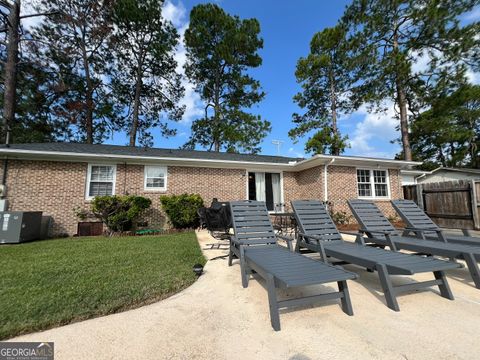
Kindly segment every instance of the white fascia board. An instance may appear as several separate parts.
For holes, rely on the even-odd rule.
[[[128,155],[77,153],[68,152],[46,151],[14,149],[4,148],[0,150],[0,154],[11,158],[13,156],[19,159],[31,159],[57,161],[80,162],[89,162],[93,161],[110,162],[115,161],[120,163],[137,164],[162,164],[174,166],[202,167],[219,168],[243,169],[248,168],[257,168],[267,170],[300,171],[329,163],[333,160],[335,165],[357,167],[362,166],[398,169],[407,169],[413,166],[421,164],[421,162],[394,160],[373,158],[321,155],[315,155],[311,158],[297,162],[281,163],[237,161],[229,160],[205,159],[199,159],[167,157],[136,156]]]
[[[398,169],[407,169],[413,166],[423,164],[420,162],[384,159],[378,158],[356,157],[343,156],[323,155],[318,154],[309,159],[301,161],[295,166],[296,170],[303,170],[316,165],[324,165],[334,160],[334,165],[339,166],[346,166],[357,167],[361,166],[376,167]]]
[[[28,160],[35,159],[39,160],[77,162],[96,162],[109,163],[114,162],[143,165],[144,164],[162,164],[174,166],[201,167],[219,168],[242,169],[253,167],[268,170],[278,170],[293,171],[293,168],[296,163],[278,163],[254,162],[208,159],[192,159],[169,157],[136,156],[124,155],[79,153],[47,151],[21,150],[17,149],[1,149],[0,154],[7,155],[11,160],[15,155],[15,158]]]

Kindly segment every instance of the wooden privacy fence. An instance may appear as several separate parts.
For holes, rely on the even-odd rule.
[[[447,182],[429,183],[403,186],[404,198],[415,201],[427,214],[436,223],[442,227],[462,229],[473,229],[480,230],[480,224],[479,210],[480,202],[480,180],[460,180]]]

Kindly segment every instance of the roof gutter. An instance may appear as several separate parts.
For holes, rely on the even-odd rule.
[[[184,166],[224,167],[235,168],[256,167],[264,169],[270,169],[290,171],[300,171],[334,162],[340,166],[380,166],[401,169],[421,164],[417,162],[359,157],[344,157],[318,154],[309,159],[298,161],[291,161],[287,163],[278,163],[259,161],[223,160],[217,159],[202,159],[159,156],[161,157],[149,156],[123,155],[121,154],[79,153],[52,151],[28,150],[22,149],[4,148],[0,150],[0,154],[22,156],[36,156],[40,158],[47,157],[47,161],[52,158],[57,158],[58,162],[70,157],[70,161],[90,161],[98,158],[97,161],[117,159],[123,162],[136,163],[141,164],[149,162],[165,162],[167,166],[170,163],[180,163]]]
[[[189,158],[169,157],[140,156],[128,155],[104,154],[79,153],[48,151],[24,150],[8,148],[10,149],[1,149],[0,152],[5,154],[6,157],[9,154],[13,154],[21,156],[25,155],[69,157],[75,158],[100,159],[111,159],[139,161],[149,161],[180,162],[189,163],[187,162],[209,164],[215,165],[226,164],[236,166],[241,166],[241,168],[254,166],[265,167],[276,167],[293,168],[298,162],[281,163],[263,162],[240,161],[234,160],[200,159]]]

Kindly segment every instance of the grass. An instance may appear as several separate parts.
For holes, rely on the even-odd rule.
[[[0,246],[0,340],[21,334],[45,329],[77,321],[141,306],[167,297],[183,289],[193,283],[196,277],[192,270],[194,263],[204,264],[205,260],[193,232],[160,236],[104,238],[105,237],[76,238],[52,240],[15,245]]]

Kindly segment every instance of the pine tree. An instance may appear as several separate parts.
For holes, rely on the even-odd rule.
[[[265,95],[260,86],[259,82],[247,74],[248,69],[259,67],[263,61],[257,51],[263,47],[263,40],[259,37],[260,25],[256,19],[242,19],[228,14],[216,4],[197,5],[191,10],[189,27],[185,34],[185,44],[187,52],[186,75],[195,86],[205,104],[205,116],[194,121],[192,125],[192,134],[184,148],[194,148],[197,144],[210,150],[243,151],[253,153],[260,151],[259,144],[270,130],[270,123],[259,116],[247,113],[246,109],[261,101]]]
[[[347,136],[343,137],[339,132],[337,122],[340,114],[349,112],[355,107],[349,94],[350,88],[354,81],[354,75],[352,67],[352,60],[349,56],[349,45],[346,40],[346,29],[340,24],[332,28],[327,28],[313,36],[310,46],[310,54],[305,58],[299,58],[295,75],[303,90],[294,96],[294,100],[302,109],[306,107],[306,112],[302,115],[293,113],[293,123],[297,126],[289,131],[289,136],[295,140],[311,132],[316,131],[306,142],[305,151],[316,153],[329,153],[335,155],[340,155],[347,145]]]
[[[423,98],[428,91],[429,86],[442,74],[447,75],[451,72],[445,67],[461,67],[474,62],[478,55],[478,24],[470,24],[462,27],[459,20],[460,15],[472,9],[477,2],[475,0],[354,0],[345,13],[343,21],[349,24],[353,39],[357,46],[357,57],[369,65],[363,73],[361,85],[356,88],[356,94],[366,102],[380,102],[384,100],[394,101],[398,114],[404,160],[411,160],[412,156],[409,137],[409,118],[416,114],[423,106]],[[427,70],[418,73],[413,72],[412,66],[419,56],[428,56],[431,60]]]
[[[113,74],[113,86],[115,90],[115,97],[119,104],[125,107],[127,115],[124,127],[129,134],[129,146],[136,146],[138,136],[142,145],[149,146],[153,145],[153,138],[150,132],[151,128],[156,127],[160,128],[162,135],[167,136],[175,134],[174,130],[169,128],[165,118],[175,121],[181,120],[185,108],[178,105],[184,93],[184,89],[181,85],[181,77],[176,71],[177,64],[174,58],[174,54],[179,36],[173,25],[162,17],[162,11],[163,1],[155,0],[118,0],[115,6],[114,19],[116,27],[112,47],[115,58],[115,70]]]
[[[37,11],[55,14],[45,18],[44,22],[31,33],[36,43],[36,55],[43,67],[53,74],[49,88],[54,91],[56,100],[51,109],[53,115],[59,121],[69,125],[64,135],[71,140],[80,141],[88,143],[100,142],[109,134],[118,128],[117,123],[118,108],[115,107],[107,81],[108,68],[111,63],[110,51],[107,45],[112,32],[111,14],[113,1],[109,0],[41,0]]]

